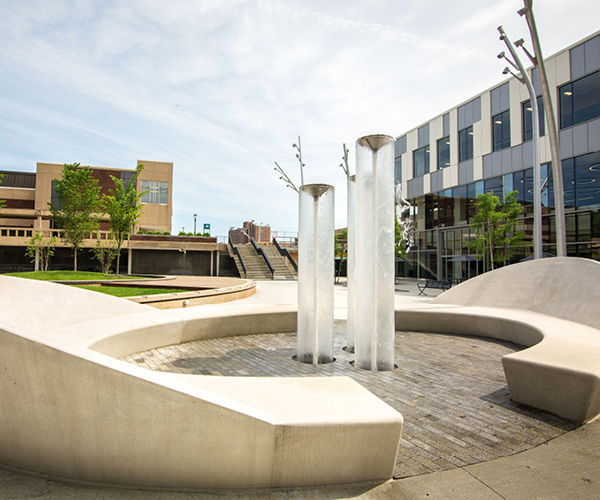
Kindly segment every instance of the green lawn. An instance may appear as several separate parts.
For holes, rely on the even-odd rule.
[[[129,276],[123,275],[118,277],[114,275],[105,275],[101,273],[90,272],[60,271],[39,271],[34,272],[7,273],[6,276],[11,276],[38,280],[51,281],[69,281],[104,280],[127,279]],[[129,297],[143,295],[151,295],[188,292],[188,290],[173,288],[152,288],[130,287],[87,285],[79,285],[76,287],[120,297]],[[135,277],[136,280],[144,278]]]
[[[87,285],[77,285],[76,287],[120,297],[128,297],[144,295],[166,294],[188,292],[189,290],[170,288],[144,288],[130,287]]]
[[[78,280],[103,280],[128,279],[128,275],[121,275],[118,277],[114,275],[105,275],[101,273],[91,272],[69,271],[35,271],[31,272],[6,273],[7,276],[11,276],[39,280],[57,281]],[[135,277],[132,279],[145,279],[141,278]]]

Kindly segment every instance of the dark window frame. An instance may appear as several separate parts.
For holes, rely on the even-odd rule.
[[[402,156],[400,156],[395,158],[394,165],[394,181],[396,185],[398,182],[402,182]]]
[[[450,135],[442,138],[437,141],[437,168],[440,169],[450,166]],[[442,151],[447,152],[442,159]],[[442,161],[447,158],[447,162]]]
[[[474,157],[473,144],[473,140],[474,134],[473,129],[473,125],[469,126],[459,131],[458,139],[459,145],[459,162],[467,161]]]
[[[559,88],[560,114],[560,128],[563,129],[578,125],[600,117],[600,70],[584,76],[565,85]],[[585,97],[590,95],[584,93],[585,85],[590,83],[593,84],[595,78],[597,87],[593,89],[595,100],[590,106],[582,106],[582,99],[585,103]]]
[[[424,146],[413,151],[413,178],[420,177],[430,172],[430,153],[429,144]],[[421,156],[421,153],[423,157],[422,160],[422,170],[421,167],[421,161],[417,162],[417,158]]]
[[[506,110],[497,114],[492,117],[492,132],[493,136],[492,139],[493,151],[498,151],[509,148],[511,145],[510,122],[510,110]]]
[[[533,139],[532,115],[531,100],[529,99],[521,103],[522,121],[522,130],[523,142],[527,142]],[[539,133],[540,137],[545,136],[545,112],[543,98],[542,96],[537,96],[538,111],[539,117]]]

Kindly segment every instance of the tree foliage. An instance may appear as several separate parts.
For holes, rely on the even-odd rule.
[[[47,271],[50,259],[54,254],[54,250],[58,243],[57,238],[53,236],[47,240],[42,233],[36,233],[27,243],[28,246],[26,252],[26,256],[30,257],[32,262],[36,263],[36,259],[41,265],[41,271]]]
[[[139,220],[142,214],[142,206],[139,202],[145,192],[138,193],[136,188],[137,184],[137,180],[144,167],[142,164],[137,166],[134,174],[127,184],[123,179],[117,178],[111,175],[115,188],[109,190],[109,194],[103,196],[103,203],[104,211],[109,215],[111,230],[116,246],[117,269],[115,274],[119,275],[120,263],[120,251],[124,242],[129,239],[135,225]]]
[[[338,283],[340,278],[343,262],[347,260],[348,253],[347,252],[347,229],[341,229],[339,235],[335,233],[334,240],[334,256],[339,259],[338,268],[336,274],[336,283]]]
[[[56,185],[55,189],[58,201],[56,205],[49,203],[49,207],[55,222],[56,227],[62,229],[61,237],[64,242],[74,250],[74,270],[77,271],[77,251],[82,247],[84,240],[99,228],[100,213],[102,210],[100,200],[100,188],[98,184],[98,180],[92,177],[92,170],[88,167],[80,167],[80,163],[64,164],[61,181],[55,179]]]
[[[512,191],[506,195],[504,202],[500,202],[499,197],[492,193],[478,194],[476,204],[477,210],[472,226],[476,231],[476,238],[471,244],[475,249],[479,258],[483,258],[489,265],[490,269],[494,269],[495,264],[505,264],[511,257],[524,235],[520,232],[516,232],[517,220],[523,209],[517,200],[518,191]]]
[[[112,238],[105,240],[100,240],[96,242],[96,246],[92,248],[92,252],[101,265],[101,272],[106,275],[109,274],[112,263],[117,255],[118,249],[117,251],[116,242],[114,238]]]
[[[395,257],[405,259],[407,256],[409,249],[409,242],[405,237],[404,233],[400,225],[398,217],[395,217]]]

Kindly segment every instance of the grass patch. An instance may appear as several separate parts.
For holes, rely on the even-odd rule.
[[[6,276],[10,276],[31,279],[47,281],[66,281],[70,280],[75,281],[97,280],[132,279],[145,279],[147,278],[131,277],[125,275],[121,275],[118,277],[115,275],[105,275],[101,273],[93,272],[69,271],[33,271],[29,272],[7,273]]]
[[[73,285],[79,288],[107,294],[118,297],[129,297],[143,295],[152,295],[161,294],[178,293],[189,292],[189,290],[170,288],[144,288],[130,287],[87,285]]]

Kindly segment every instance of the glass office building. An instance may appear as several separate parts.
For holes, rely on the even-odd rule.
[[[400,276],[440,279],[465,278],[484,272],[481,261],[473,260],[474,252],[469,243],[475,238],[472,226],[477,194],[491,192],[503,199],[506,193],[516,190],[524,210],[517,229],[525,234],[523,246],[517,248],[513,262],[533,254],[533,155],[531,102],[525,86],[512,78],[398,137],[395,144],[395,179],[402,182],[403,193],[413,206],[412,213],[416,230],[414,247],[399,268]],[[562,162],[566,221],[567,254],[571,256],[594,258],[600,256],[600,31],[546,59],[546,66],[559,135]],[[543,252],[556,254],[553,186],[550,147],[537,69],[529,72],[536,91],[540,117],[540,150],[542,189],[542,216]]]

